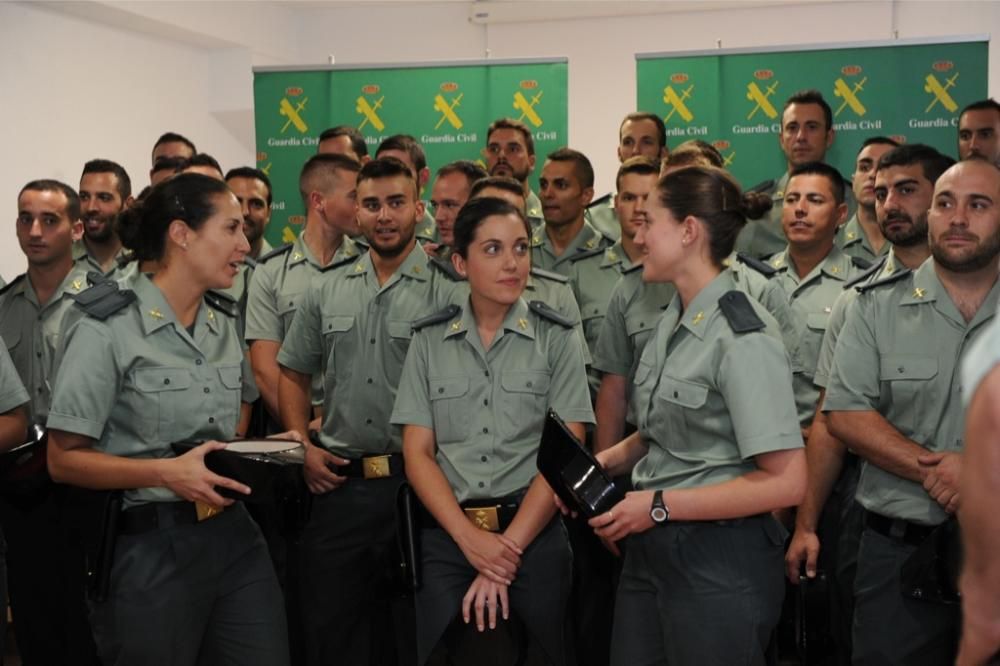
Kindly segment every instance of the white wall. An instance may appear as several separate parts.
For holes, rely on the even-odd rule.
[[[137,189],[146,184],[151,142],[164,130],[180,131],[219,159],[224,167],[253,163],[252,65],[323,64],[334,53],[338,64],[452,60],[491,57],[568,56],[571,145],[592,157],[601,193],[613,183],[617,122],[635,106],[634,53],[716,48],[761,47],[809,43],[837,43],[898,38],[939,37],[986,33],[1000,25],[1000,2],[933,0],[807,2],[772,6],[765,0],[727,4],[725,9],[701,10],[721,3],[603,3],[607,7],[662,13],[593,18],[595,4],[528,2],[534,19],[518,20],[518,3],[468,2],[337,3],[205,2],[110,2],[31,4],[0,3],[0,88],[6,92],[0,118],[7,158],[0,165],[0,208],[11,222],[0,225],[0,274],[8,280],[23,270],[24,263],[13,232],[16,192],[29,178],[56,177],[76,185],[83,162],[99,155],[118,160],[130,171]],[[990,48],[989,91],[1000,96],[1000,49]],[[502,20],[484,25],[468,20],[472,9],[502,15]],[[573,18],[573,6],[586,8],[581,18]]]

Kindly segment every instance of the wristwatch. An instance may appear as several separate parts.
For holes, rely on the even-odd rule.
[[[658,525],[664,525],[668,522],[670,513],[663,500],[663,490],[655,490],[650,511],[650,516],[654,523]]]

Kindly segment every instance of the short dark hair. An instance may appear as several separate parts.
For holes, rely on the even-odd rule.
[[[484,197],[469,200],[459,212],[454,225],[454,238],[453,251],[464,258],[468,257],[468,249],[474,239],[476,231],[485,219],[492,216],[501,216],[512,215],[518,218],[524,226],[526,234],[530,239],[532,232],[530,226],[522,212],[516,207],[505,200],[493,197]]]
[[[179,157],[160,157],[154,162],[152,169],[152,174],[160,171],[169,170],[176,174],[179,173],[187,166],[188,162],[187,158]]]
[[[427,167],[426,155],[421,145],[413,136],[405,134],[396,134],[385,139],[381,142],[376,150],[376,156],[386,150],[395,150],[402,151],[407,153],[417,172],[413,175],[414,179],[419,178],[419,172]]]
[[[358,185],[367,180],[374,180],[402,176],[413,182],[415,193],[417,189],[417,182],[416,177],[406,164],[394,157],[387,156],[373,159],[359,169],[357,181]]]
[[[845,199],[845,185],[843,177],[837,169],[823,162],[809,162],[793,168],[789,175],[789,181],[796,176],[805,175],[814,175],[826,178],[829,182],[834,199],[837,205],[844,203]]]
[[[83,176],[92,173],[112,173],[116,178],[116,188],[123,203],[131,196],[132,189],[130,177],[123,167],[117,163],[113,161],[105,159],[94,159],[85,163],[81,176],[81,181]]]
[[[308,209],[308,198],[310,192],[330,187],[330,180],[337,170],[345,170],[357,174],[362,166],[355,160],[342,154],[317,154],[310,157],[303,166],[299,178],[299,190],[304,206]]]
[[[920,163],[925,179],[934,184],[945,171],[956,163],[954,159],[925,144],[903,144],[887,152],[881,156],[876,167],[876,171],[887,168],[909,166]]]
[[[666,130],[664,121],[658,114],[646,112],[635,112],[627,114],[620,124],[619,131],[619,140],[625,123],[630,121],[634,122],[647,121],[653,122],[656,126],[659,134],[658,140],[661,148],[666,148]]]
[[[700,139],[692,139],[683,142],[676,147],[674,151],[687,150],[697,151],[708,161],[710,165],[720,168],[724,168],[724,159],[719,150],[709,143]]]
[[[865,148],[871,145],[888,145],[896,147],[901,145],[897,140],[884,136],[873,136],[864,140],[859,149],[858,154]]]
[[[18,200],[25,191],[54,192],[58,192],[63,194],[66,199],[66,213],[72,223],[80,219],[81,211],[81,203],[77,192],[70,186],[60,181],[53,179],[38,179],[29,182],[22,187],[18,194]]]
[[[466,178],[470,186],[478,180],[488,177],[486,170],[477,163],[467,160],[457,160],[441,166],[438,170],[436,176],[438,178],[452,174],[460,173]]]
[[[214,157],[206,153],[196,153],[186,161],[183,170],[192,167],[208,167],[216,169],[221,176],[224,172],[219,163]]]
[[[488,126],[486,138],[488,143],[491,135],[496,131],[502,129],[508,129],[515,130],[521,133],[524,139],[528,155],[532,157],[535,153],[534,139],[531,131],[523,122],[507,117],[495,120]]]
[[[484,190],[492,187],[501,190],[507,191],[520,196],[526,198],[522,184],[512,177],[504,176],[488,176],[478,180],[472,185],[469,195],[469,199],[476,198]]]
[[[788,98],[782,110],[782,116],[781,127],[784,128],[784,112],[793,104],[813,104],[818,105],[823,109],[827,132],[832,128],[832,110],[820,91],[815,89],[808,89],[798,91]]]
[[[151,154],[155,152],[156,148],[161,145],[167,143],[183,143],[191,150],[192,154],[196,154],[197,150],[194,143],[182,135],[174,132],[165,132],[155,141]]]
[[[217,179],[197,173],[182,173],[153,187],[147,196],[122,213],[118,219],[118,233],[124,246],[132,251],[137,261],[160,260],[164,254],[168,229],[172,221],[181,220],[192,229],[197,229],[216,212],[214,198],[222,193],[232,195],[226,183]]]
[[[260,181],[265,185],[267,192],[266,200],[269,207],[272,203],[272,187],[270,179],[262,170],[248,166],[242,166],[230,169],[225,175],[223,179],[227,182],[233,178],[241,178],[254,179]]]
[[[352,150],[357,156],[359,160],[369,154],[367,145],[364,137],[358,129],[349,125],[340,125],[324,130],[319,137],[319,142],[343,136],[347,136],[350,140]]]
[[[661,170],[673,169],[691,166],[701,166],[721,168],[702,152],[691,146],[686,147],[679,147],[669,153],[669,155],[661,160]]]
[[[992,110],[1000,114],[1000,104],[992,98],[986,98],[988,99],[978,101],[971,103],[962,109],[959,115],[959,120],[967,111],[988,110]]]
[[[620,166],[616,175],[616,190],[620,190],[621,179],[625,176],[630,174],[647,175],[659,175],[659,167],[654,160],[641,156],[636,156],[626,160]]]
[[[547,161],[560,162],[573,162],[575,174],[582,188],[592,188],[594,183],[594,173],[593,168],[588,158],[582,153],[578,151],[567,147],[563,147],[547,155]]]

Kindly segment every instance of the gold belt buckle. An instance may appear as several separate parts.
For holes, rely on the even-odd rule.
[[[500,532],[498,509],[497,505],[489,507],[473,507],[465,508],[464,511],[468,519],[472,522],[474,526],[480,529],[491,532]]]
[[[215,507],[199,501],[195,501],[195,508],[198,522],[202,522],[222,513],[225,507]]]
[[[364,479],[375,479],[389,477],[390,473],[389,456],[386,455],[362,458],[363,473]]]

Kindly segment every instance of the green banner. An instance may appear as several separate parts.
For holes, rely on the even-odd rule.
[[[689,139],[702,139],[716,146],[724,156],[727,168],[747,187],[767,179],[781,177],[787,164],[778,144],[782,108],[786,99],[799,89],[818,88],[833,109],[836,139],[826,159],[848,179],[853,172],[855,157],[864,139],[877,135],[891,136],[902,142],[928,144],[947,154],[956,155],[958,114],[965,105],[987,97],[988,41],[968,41],[959,43],[868,45],[795,51],[708,53],[680,55],[637,55],[637,104],[639,109],[660,114],[665,120],[670,147]]]
[[[329,127],[344,124],[357,126],[365,137],[371,154],[384,138],[400,133],[412,135],[423,144],[431,172],[451,161],[463,158],[483,163],[482,152],[486,142],[485,130],[492,121],[504,116],[522,120],[534,133],[536,155],[543,155],[567,144],[567,63],[563,60],[398,67],[329,68],[299,71],[260,69],[253,71],[258,167],[268,173],[273,187],[272,215],[266,238],[273,244],[293,241],[305,219],[298,189],[298,177],[302,164],[315,153],[319,135]],[[535,177],[539,175],[543,160],[538,160]]]

